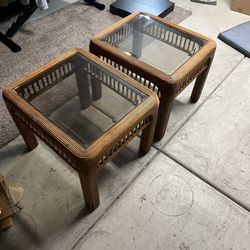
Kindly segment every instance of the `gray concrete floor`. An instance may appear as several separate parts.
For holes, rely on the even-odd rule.
[[[235,50],[216,39],[219,32],[250,19],[248,16],[230,10],[230,1],[222,0],[215,7],[193,3],[188,0],[175,0],[177,5],[192,10],[193,14],[181,23],[181,25],[214,38],[218,46],[214,62],[201,98],[197,104],[189,104],[190,87],[175,101],[166,136],[159,142],[154,144],[148,155],[139,158],[138,151],[139,139],[137,138],[100,172],[98,177],[101,202],[100,206],[91,214],[86,211],[77,174],[61,159],[40,140],[37,149],[26,153],[24,141],[19,137],[4,147],[0,149],[0,168],[9,181],[21,183],[25,189],[22,211],[13,218],[13,228],[0,235],[0,249],[172,249],[250,249],[250,135],[249,107],[250,83],[250,60]]]

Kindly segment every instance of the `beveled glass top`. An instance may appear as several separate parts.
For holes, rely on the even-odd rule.
[[[146,99],[147,95],[141,92],[121,79],[115,76],[108,71],[82,55],[78,53],[71,58],[57,65],[49,71],[42,73],[30,82],[27,88],[15,89],[19,94],[69,136],[84,148],[88,147],[104,133]]]
[[[185,33],[180,30],[169,26],[144,14],[140,14],[132,20],[128,22],[118,29],[102,38],[102,40],[115,47],[120,49],[126,54],[154,67],[169,75],[173,73],[191,57],[200,50],[200,49],[205,43],[205,41],[190,34]]]

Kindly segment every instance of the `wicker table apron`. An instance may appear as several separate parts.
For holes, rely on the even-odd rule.
[[[190,101],[194,103],[199,99],[211,65],[215,53],[216,45],[214,41],[200,34],[194,32],[156,16],[140,12],[132,14],[96,35],[91,39],[90,46],[90,51],[109,64],[138,81],[145,86],[157,93],[160,99],[160,103],[158,119],[155,134],[155,139],[160,140],[164,135],[174,99],[196,78]]]
[[[152,143],[157,117],[159,102],[157,95],[134,80],[115,70],[95,56],[81,49],[73,49],[42,67],[30,73],[6,87],[3,92],[3,96],[10,113],[29,149],[34,149],[37,145],[36,134],[75,169],[79,174],[86,205],[89,209],[95,209],[99,204],[99,196],[97,182],[97,170],[101,168],[131,140],[141,132],[140,151],[145,154],[149,151]],[[117,101],[117,104],[108,105],[109,101]],[[98,123],[92,122],[95,117]],[[116,114],[112,115],[113,110]],[[101,123],[102,119],[106,121]]]

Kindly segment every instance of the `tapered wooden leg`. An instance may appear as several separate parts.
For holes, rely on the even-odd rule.
[[[85,201],[85,203],[88,209],[93,210],[98,207],[99,203],[99,194],[98,190],[97,179],[96,170],[94,170],[86,173],[84,172],[79,173],[82,189]]]
[[[37,147],[38,143],[36,138],[34,134],[29,127],[26,126],[19,118],[14,115],[14,111],[12,110],[10,102],[7,99],[3,93],[3,98],[5,102],[10,114],[16,125],[26,144],[28,149],[28,150],[32,150]]]
[[[132,53],[134,57],[139,58],[141,57],[142,50],[143,40],[143,34],[138,32],[135,32],[133,36],[133,38]]]
[[[97,78],[93,81],[92,82],[92,95],[93,101],[96,101],[102,97],[102,84],[100,79],[100,75],[103,74],[100,72],[96,74],[100,74],[98,78]],[[97,51],[95,46],[92,41],[90,41],[89,46],[89,50],[90,52],[98,57],[101,57],[102,53],[98,53],[98,51]]]
[[[160,102],[158,117],[157,123],[156,125],[155,134],[154,136],[157,141],[161,139],[164,136],[167,125],[171,111],[173,103],[175,98],[176,90],[176,86],[172,86],[172,87],[164,91],[162,91]]]
[[[19,119],[14,115],[12,115],[12,117],[24,140],[27,146],[28,150],[32,150],[37,147],[38,143],[36,138],[34,134],[28,126],[26,125]]]
[[[102,86],[100,81],[97,77],[93,76],[91,76],[92,93],[93,102],[94,101],[96,101],[101,98],[102,94]]]
[[[141,140],[140,145],[140,151],[142,154],[146,154],[148,153],[153,142],[155,130],[156,124],[156,117],[151,118],[153,119],[152,121],[142,132]]]
[[[90,82],[90,77],[87,72],[88,67],[87,63],[81,63],[77,61],[76,61],[74,65],[75,71],[76,80],[78,91],[80,102],[81,108],[84,109],[88,108],[90,106],[91,102],[90,89],[89,90]]]
[[[209,72],[211,64],[211,62],[210,61],[209,65],[197,78],[194,85],[190,99],[190,100],[192,103],[196,103],[199,99],[201,95],[203,88],[207,78],[207,76]],[[212,62],[212,59],[211,60]]]

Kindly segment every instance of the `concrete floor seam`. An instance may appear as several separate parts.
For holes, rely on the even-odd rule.
[[[75,243],[70,249],[71,250],[75,250],[77,246],[81,241],[89,232],[103,217],[117,201],[128,189],[144,171],[150,164],[158,155],[160,152],[160,151],[156,149],[157,151],[154,156],[150,159],[142,169],[131,181],[122,191],[119,196],[117,196],[115,200],[107,207],[103,213],[89,228]]]
[[[196,109],[194,109],[193,113],[192,113],[188,116],[186,120],[184,120],[178,129],[174,132],[172,136],[168,137],[170,138],[166,140],[166,141],[161,147],[161,148],[156,146],[154,145],[152,145],[155,149],[160,151],[162,150],[160,149],[165,147],[172,139],[185,125],[196,113],[204,104],[213,94],[221,85],[232,73],[241,63],[245,58],[245,56],[228,74],[217,86],[201,103]],[[167,134],[167,129],[166,132]]]
[[[227,198],[229,199],[236,204],[241,208],[245,210],[249,213],[250,213],[250,209],[244,204],[240,201],[236,199],[231,195],[226,192],[215,185],[210,181],[201,175],[197,172],[193,170],[186,165],[182,162],[177,159],[170,154],[167,153],[161,150],[158,151],[168,157],[182,167],[195,176],[217,191]]]

